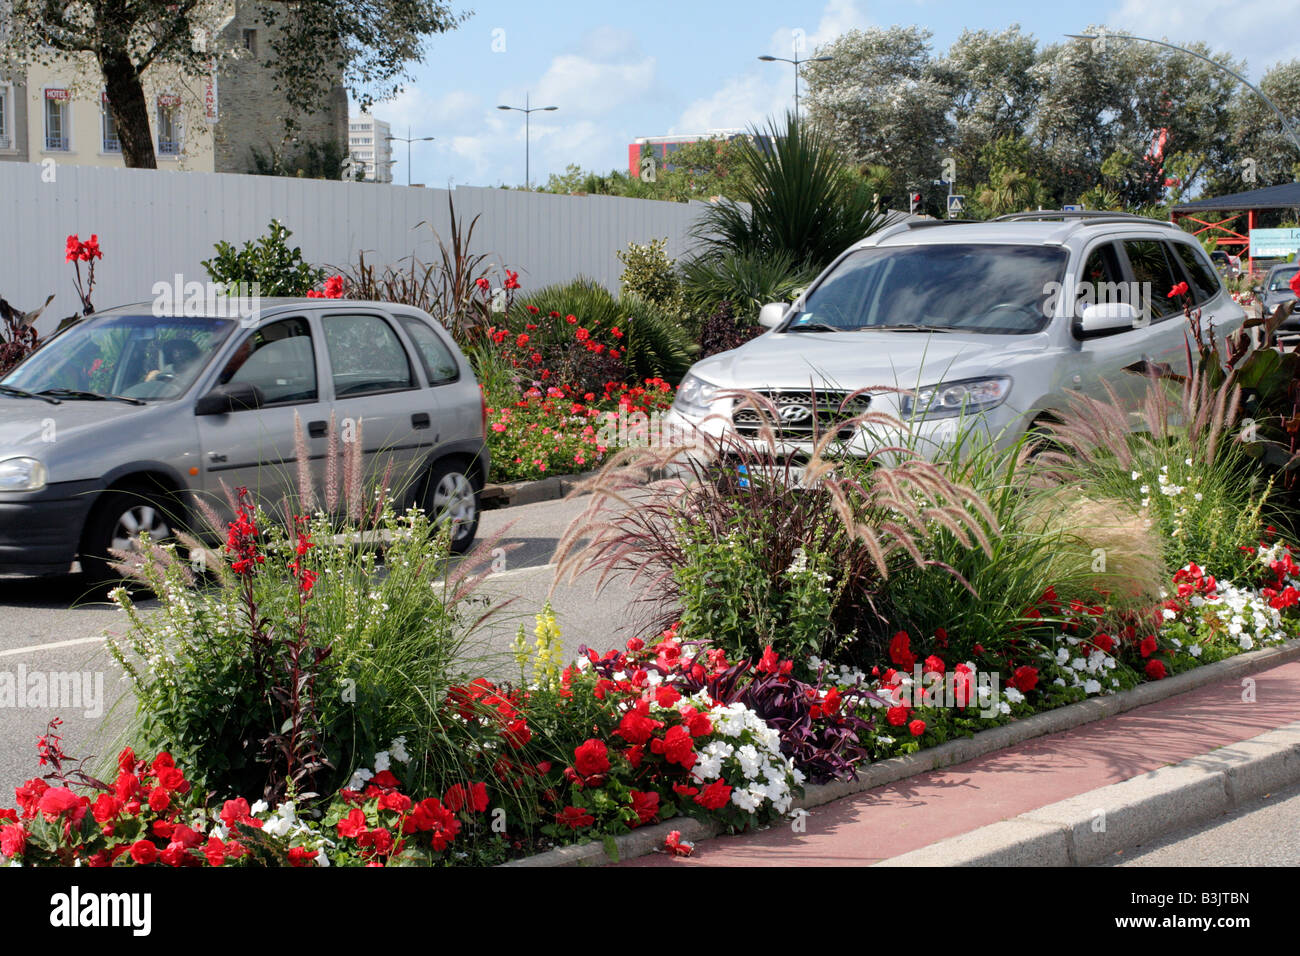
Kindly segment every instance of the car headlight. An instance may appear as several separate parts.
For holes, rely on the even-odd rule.
[[[1011,379],[1007,377],[990,377],[940,383],[933,386],[917,389],[915,395],[906,394],[901,397],[900,410],[904,418],[931,419],[957,417],[965,412],[976,413],[991,409],[1004,402],[1011,388]]]
[[[0,492],[19,492],[36,491],[45,487],[47,479],[47,471],[44,465],[36,459],[25,457],[15,457],[0,461]]]
[[[711,409],[712,403],[722,388],[706,381],[693,374],[688,373],[678,388],[674,404],[680,411],[696,414],[707,414]]]

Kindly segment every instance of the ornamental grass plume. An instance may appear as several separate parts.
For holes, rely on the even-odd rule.
[[[775,581],[804,553],[823,555],[833,577],[831,620],[840,635],[876,623],[882,615],[877,606],[890,577],[900,566],[934,564],[925,549],[936,528],[948,529],[966,547],[990,551],[990,535],[997,533],[997,519],[979,495],[946,477],[941,469],[906,448],[894,444],[875,449],[856,467],[839,476],[830,457],[837,441],[835,430],[819,435],[802,470],[782,449],[781,423],[773,400],[752,391],[727,393],[760,416],[757,435],[750,440],[730,432],[718,439],[699,431],[685,444],[623,449],[574,493],[591,492],[586,509],[569,524],[555,551],[556,581],[596,572],[598,589],[615,574],[628,574],[650,616],[644,623],[658,630],[673,623],[681,593],[675,570],[685,562],[683,526],[720,539],[733,535],[754,551],[765,574]],[[887,414],[869,411],[850,416],[855,401],[874,389],[852,393],[843,400],[844,420],[837,428],[868,426],[902,429],[901,423]],[[671,476],[650,484],[652,476]]]

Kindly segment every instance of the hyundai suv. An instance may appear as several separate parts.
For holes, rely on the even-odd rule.
[[[1149,380],[1142,374],[1159,365],[1186,371],[1188,330],[1181,291],[1219,335],[1238,329],[1245,318],[1197,241],[1170,223],[1114,213],[1040,211],[979,223],[915,220],[882,229],[845,251],[791,304],[764,305],[758,320],[770,330],[736,349],[708,357],[691,367],[665,424],[675,433],[754,437],[771,421],[782,453],[798,458],[833,428],[838,452],[862,457],[880,445],[880,436],[846,421],[869,408],[908,422],[918,450],[929,455],[953,443],[963,414],[1002,447],[1067,406],[1070,392],[1121,402],[1140,428],[1140,405]],[[730,394],[734,389],[755,392],[772,402],[769,410]],[[854,396],[860,389],[898,389]]]
[[[469,363],[440,324],[419,309],[389,303],[310,299],[262,299],[254,312],[232,318],[210,308],[205,315],[160,315],[150,302],[100,312],[61,332],[0,380],[0,573],[66,573],[76,558],[93,581],[109,580],[109,549],[128,550],[141,532],[160,540],[195,522],[198,497],[229,517],[225,491],[243,486],[276,511],[297,487],[297,461],[305,451],[317,490],[323,488],[330,448],[359,437],[364,476],[372,483],[387,478],[403,503],[418,504],[454,523],[452,548],[464,552],[474,539],[489,460],[484,439],[485,409]]]

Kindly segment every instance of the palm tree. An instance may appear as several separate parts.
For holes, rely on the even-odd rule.
[[[819,128],[806,124],[788,112],[782,128],[772,120],[765,131],[754,130],[753,142],[743,141],[736,153],[740,168],[734,200],[715,203],[699,220],[694,233],[702,245],[699,258],[709,260],[734,255],[753,258],[788,256],[793,266],[820,271],[849,246],[877,230],[885,222],[874,201],[872,186],[850,168],[829,138]]]

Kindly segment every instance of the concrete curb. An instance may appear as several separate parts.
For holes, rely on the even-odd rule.
[[[580,487],[600,473],[598,469],[589,472],[552,476],[536,480],[487,484],[481,492],[482,510],[493,510],[564,498],[577,491],[588,493]],[[670,476],[666,469],[657,468],[651,470],[646,482],[658,481]]]
[[[793,804],[796,809],[808,809],[922,773],[965,762],[1036,737],[1071,729],[1223,680],[1261,671],[1300,659],[1300,638],[1284,644],[1246,653],[1161,680],[1142,684],[1128,692],[1090,699],[983,731],[969,738],[961,738],[903,757],[893,758],[863,767],[854,779],[807,785],[804,796]],[[697,842],[720,834],[720,826],[687,818],[675,818],[613,839],[620,861],[658,850],[670,832],[678,829],[682,839]],[[512,866],[553,866],[602,865],[611,861],[602,843],[594,842],[551,850],[503,865]],[[1037,842],[1025,842],[1028,831],[1020,827],[1015,833],[1025,855],[1039,852]],[[1062,853],[1068,848],[1064,832],[1056,828]],[[992,826],[1005,827],[1010,820]]]
[[[558,475],[536,480],[505,483],[486,484],[481,493],[483,510],[492,510],[563,498],[582,482],[591,478],[597,472],[587,472],[578,474]]]
[[[1169,832],[1211,820],[1249,801],[1300,781],[1300,721],[1116,784],[1109,785],[875,864],[879,866],[1081,866],[1100,862],[1115,853],[1144,843]]]

